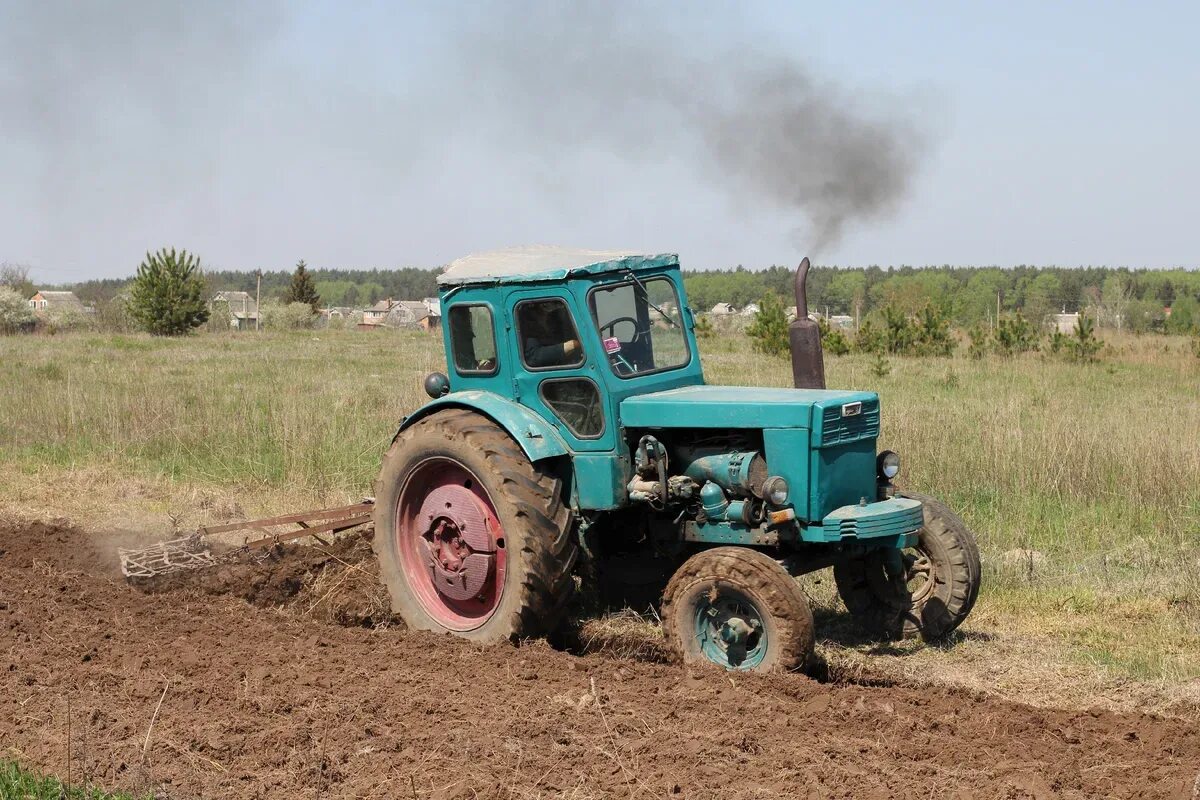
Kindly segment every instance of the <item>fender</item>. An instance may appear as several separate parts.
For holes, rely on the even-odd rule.
[[[530,410],[495,393],[477,390],[467,390],[449,394],[431,401],[404,418],[392,441],[414,423],[444,408],[460,408],[477,411],[505,429],[519,445],[531,462],[558,456],[569,455],[571,451],[565,442],[552,425]]]

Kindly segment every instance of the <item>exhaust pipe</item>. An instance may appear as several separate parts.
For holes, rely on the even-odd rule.
[[[795,388],[818,389],[826,389],[820,331],[816,321],[809,319],[806,292],[806,279],[811,264],[806,256],[798,267],[795,277],[796,318],[789,326],[790,346],[794,384]]]

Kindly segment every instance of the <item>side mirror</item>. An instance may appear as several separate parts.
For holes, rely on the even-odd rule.
[[[445,374],[438,372],[433,372],[426,376],[424,380],[424,388],[426,392],[430,397],[435,399],[449,393],[450,387],[448,378]]]

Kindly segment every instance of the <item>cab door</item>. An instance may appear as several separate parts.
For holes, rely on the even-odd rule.
[[[597,365],[584,343],[589,341],[586,316],[577,314],[573,297],[563,289],[546,288],[513,292],[508,299],[506,309],[510,363],[514,367],[513,390],[516,401],[542,416],[553,425],[574,450],[581,452],[613,451],[616,441],[611,404],[598,371],[603,365]]]

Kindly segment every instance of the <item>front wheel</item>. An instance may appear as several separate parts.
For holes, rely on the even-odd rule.
[[[663,628],[669,648],[686,662],[711,662],[727,669],[750,671],[794,670],[803,667],[813,650],[814,628],[810,607],[797,582],[780,564],[763,553],[743,547],[720,547],[700,552],[687,560],[673,575],[664,593],[662,607]]]
[[[960,518],[939,501],[923,495],[902,493],[923,503],[924,523],[915,546],[899,552],[883,549],[835,564],[834,575],[838,591],[849,612],[861,626],[873,635],[896,639],[919,636],[928,641],[944,639],[963,622],[973,607],[979,591],[981,570],[978,549],[972,533]]]

